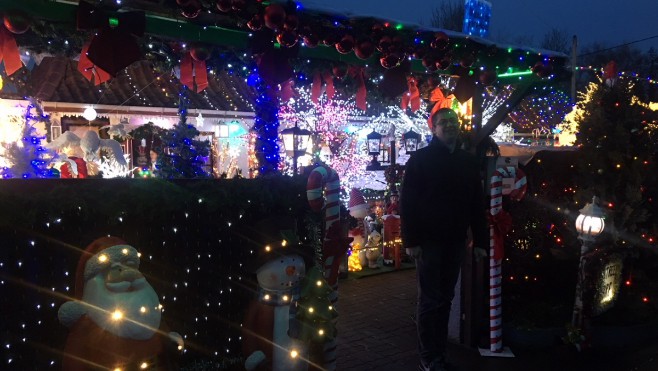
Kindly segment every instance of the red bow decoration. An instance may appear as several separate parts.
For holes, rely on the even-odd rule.
[[[416,112],[420,107],[421,102],[419,90],[417,86],[417,80],[412,76],[408,76],[407,79],[408,89],[407,93],[403,94],[401,102],[401,106],[402,110],[406,110],[408,106],[410,107],[412,112]]]
[[[312,102],[317,104],[322,90],[322,79],[326,84],[326,92],[328,100],[332,100],[335,93],[335,89],[333,81],[333,75],[328,71],[321,72],[323,73],[317,72],[315,73],[312,86],[311,93],[311,98]]]
[[[432,117],[439,109],[444,108],[451,108],[452,102],[455,96],[451,94],[446,98],[443,93],[441,87],[436,87],[432,92],[430,98],[430,102],[434,104],[428,119],[428,124],[431,131],[432,127]]]
[[[77,18],[77,26],[78,30],[89,29],[98,29],[97,33],[91,38],[87,53],[89,60],[112,76],[116,76],[117,73],[141,58],[141,50],[133,35],[140,36],[144,35],[146,20],[144,12],[119,12],[112,18],[103,10],[81,0],[78,7]]]
[[[364,74],[364,67],[350,66],[348,70],[348,74],[356,81],[357,87],[356,96],[355,94],[356,107],[364,111],[367,109],[367,100],[366,102],[367,93]]]
[[[504,255],[504,241],[507,234],[512,228],[512,218],[510,214],[504,210],[500,210],[500,212],[495,215],[489,215],[489,222],[491,226],[494,230],[493,237],[494,246],[493,247],[493,259],[498,260],[503,259]]]
[[[83,46],[78,62],[78,71],[88,80],[93,82],[97,86],[111,78],[110,74],[105,71],[99,67],[94,65],[94,63],[90,61],[87,54],[88,54],[89,43],[87,43]]]
[[[5,71],[7,76],[11,75],[21,68],[22,64],[17,44],[12,33],[8,31],[5,27],[0,26],[0,61],[4,62]]]
[[[617,77],[617,65],[615,61],[614,60],[609,62],[608,62],[604,68],[604,70],[603,75],[604,79],[613,79]]]
[[[202,92],[208,85],[207,69],[205,61],[198,61],[192,58],[188,52],[183,58],[180,65],[180,81],[189,88],[189,89],[198,93]]]

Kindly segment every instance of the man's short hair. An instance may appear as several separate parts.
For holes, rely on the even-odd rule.
[[[444,107],[433,113],[431,118],[432,128],[433,128],[437,121],[440,114],[447,113],[451,113],[455,115],[457,115],[455,111],[450,108]]]

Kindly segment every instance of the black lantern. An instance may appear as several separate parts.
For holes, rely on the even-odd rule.
[[[416,151],[421,138],[421,134],[414,132],[412,128],[411,130],[403,134],[403,136],[405,148],[406,153],[410,154]]]
[[[378,162],[377,158],[380,154],[381,144],[383,136],[377,132],[373,130],[370,134],[367,135],[367,146],[368,154],[372,156],[372,160],[370,164],[366,168],[366,170],[380,170],[382,165]]]
[[[306,152],[311,135],[311,131],[304,129],[300,129],[296,124],[294,127],[282,130],[281,135],[283,139],[285,151],[287,155],[293,157],[293,173],[297,174],[297,158],[304,155]]]

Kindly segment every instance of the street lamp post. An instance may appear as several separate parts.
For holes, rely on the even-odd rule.
[[[381,168],[381,165],[377,159],[380,153],[382,138],[383,136],[379,133],[373,130],[370,134],[367,135],[367,144],[368,154],[372,156],[372,162],[367,166],[366,170],[377,170]]]
[[[405,152],[408,154],[415,152],[418,148],[419,143],[421,138],[421,134],[414,132],[412,128],[411,130],[403,134],[404,144],[405,148]]]
[[[587,263],[586,255],[590,250],[597,236],[601,234],[605,226],[604,218],[606,213],[598,206],[598,201],[597,197],[593,197],[592,202],[587,204],[580,210],[580,214],[576,220],[575,226],[579,236],[578,237],[582,242],[578,273],[578,277],[576,285],[576,292],[572,320],[572,325],[578,329],[582,329],[584,324],[583,301],[583,292],[585,285],[585,270]]]
[[[286,152],[287,155],[293,157],[293,174],[297,175],[297,158],[305,154],[311,134],[312,134],[309,130],[301,129],[296,125],[292,128],[285,129],[281,131]]]

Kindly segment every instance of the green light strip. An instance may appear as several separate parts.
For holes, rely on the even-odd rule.
[[[506,73],[498,75],[499,78],[512,77],[518,76],[522,76],[529,75],[533,73],[532,70],[526,70],[528,71],[523,71]]]

